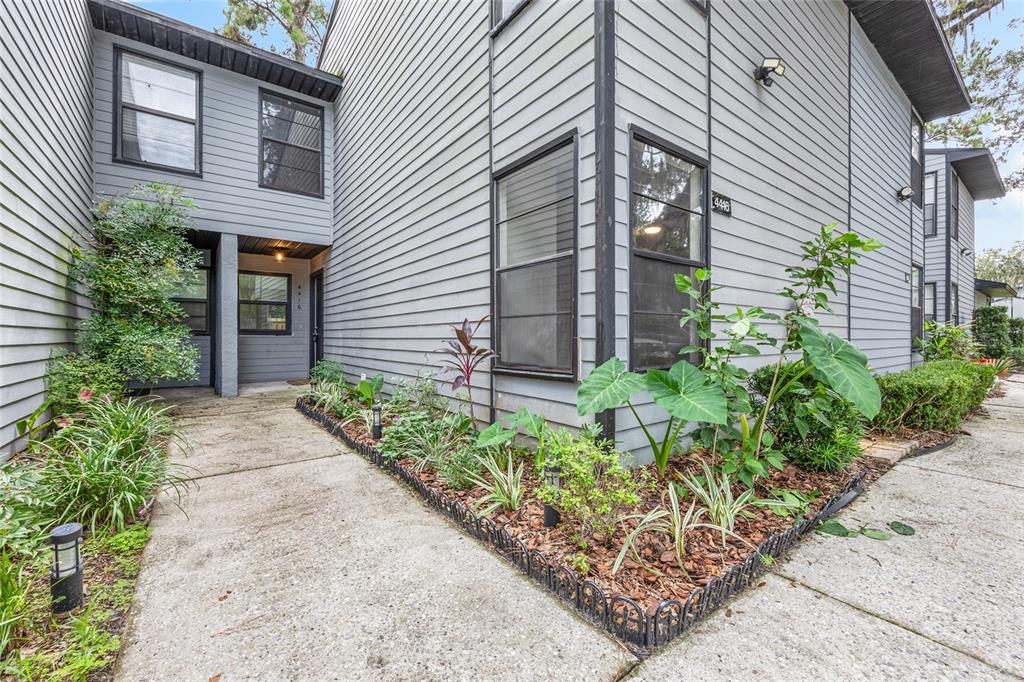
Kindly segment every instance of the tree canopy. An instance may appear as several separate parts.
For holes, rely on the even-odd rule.
[[[228,38],[249,45],[255,45],[255,36],[267,37],[271,30],[278,29],[284,32],[287,42],[284,46],[272,43],[269,50],[305,64],[316,61],[324,37],[328,16],[325,0],[227,0],[227,7],[224,11],[225,23],[217,32]]]
[[[1024,240],[1013,243],[1007,250],[993,249],[986,249],[976,257],[976,274],[978,278],[1008,283],[1019,291],[1024,288]]]
[[[928,139],[948,146],[989,147],[999,164],[1003,167],[1004,179],[1008,189],[1024,187],[1024,167],[1004,168],[1014,148],[1024,137],[1024,22],[1015,18],[1008,23],[1009,30],[1019,37],[1012,45],[1001,45],[998,39],[978,39],[974,30],[980,21],[1000,21],[1000,14],[1004,9],[1004,0],[936,0],[936,7],[952,47],[962,75],[974,104],[970,111],[927,124]]]

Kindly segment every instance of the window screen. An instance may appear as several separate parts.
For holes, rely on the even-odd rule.
[[[679,327],[680,312],[690,304],[690,299],[675,289],[675,274],[693,275],[695,270],[704,265],[704,168],[636,136],[631,143],[631,183],[630,226],[632,250],[630,275],[631,283],[631,364],[634,369],[670,366],[680,359],[677,351],[686,345],[698,345],[695,328],[691,325]]]
[[[317,196],[323,196],[323,170],[322,153],[323,131],[323,108],[265,92],[261,92],[260,145],[260,186],[296,193]]]
[[[930,172],[925,176],[924,187],[924,232],[926,237],[936,236],[937,232],[936,217],[936,206],[937,176],[937,172]]]
[[[575,210],[575,142],[571,140],[495,180],[497,261],[496,280],[498,296],[497,325],[498,367],[569,374],[573,371],[574,326]]]
[[[239,273],[238,288],[239,310],[239,331],[246,333],[273,334],[290,334],[290,275],[253,273]]]
[[[119,76],[118,127],[115,141],[116,159],[164,168],[194,172],[199,172],[198,131],[199,73],[132,53],[118,51]]]

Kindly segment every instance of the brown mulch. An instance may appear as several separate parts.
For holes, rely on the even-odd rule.
[[[751,546],[728,536],[723,547],[720,533],[706,529],[697,529],[688,534],[686,572],[679,570],[671,543],[662,537],[645,534],[636,545],[645,562],[658,573],[646,569],[630,556],[625,559],[619,571],[613,574],[612,567],[628,533],[637,525],[634,519],[620,523],[613,537],[581,537],[579,527],[567,519],[554,528],[543,527],[543,504],[536,496],[541,483],[529,466],[524,474],[528,502],[515,512],[494,512],[490,518],[525,543],[528,549],[541,551],[553,565],[571,565],[580,577],[592,579],[608,594],[621,594],[632,598],[650,613],[665,599],[685,600],[692,592],[746,559],[752,552]],[[821,493],[811,504],[810,514],[816,512],[854,476],[864,470],[869,484],[890,468],[886,462],[869,457],[856,459],[847,470],[831,473],[808,471],[787,463],[782,471],[773,470],[770,476],[757,482],[756,495],[766,498],[773,487]],[[640,483],[640,503],[623,514],[643,514],[660,504],[666,481],[679,481],[682,474],[699,471],[700,454],[693,454],[671,460],[664,480],[658,482],[653,464],[634,470],[634,476]],[[795,518],[779,516],[767,508],[748,507],[749,517],[737,519],[735,532],[754,547],[776,532],[786,530],[795,523]],[[430,487],[469,506],[486,493],[479,487],[462,490],[450,488],[433,470],[426,468],[415,475]],[[372,446],[374,442],[358,422],[343,426],[346,434],[358,443]],[[404,458],[400,463],[412,471],[414,462]]]

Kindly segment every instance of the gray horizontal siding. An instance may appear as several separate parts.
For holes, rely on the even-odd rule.
[[[278,262],[272,257],[241,253],[238,257],[238,268],[240,272],[291,273],[291,332],[286,335],[249,335],[239,331],[238,342],[238,383],[246,383],[300,379],[308,376],[310,303],[309,298],[309,260],[293,259]],[[224,311],[224,314],[237,314],[237,311]]]
[[[479,0],[465,3],[348,3],[338,8],[335,25],[324,49],[323,69],[345,73],[346,86],[336,103],[334,227],[332,250],[325,267],[325,356],[342,361],[350,375],[384,373],[389,379],[415,376],[439,358],[431,354],[450,334],[448,326],[467,318],[478,319],[490,311],[488,131],[488,3]],[[474,397],[481,406],[487,401],[488,376],[481,370],[474,378]]]
[[[861,235],[879,240],[885,247],[862,257],[852,273],[851,312],[851,340],[866,353],[873,369],[882,372],[906,368],[911,364],[910,277],[912,258],[912,201],[900,202],[895,196],[896,189],[910,184],[910,143],[911,109],[908,99],[856,21],[852,24],[851,67],[851,114],[852,128],[851,227]]]
[[[936,283],[936,320],[941,321],[948,319],[946,308],[947,275],[946,268],[946,221],[947,167],[944,155],[926,155],[926,172],[936,172],[936,237],[925,237],[925,282]]]
[[[578,181],[575,192],[578,205],[577,242],[579,360],[584,375],[594,367],[595,337],[595,273],[594,269],[595,175],[594,16],[592,3],[535,2],[528,5],[495,39],[492,88],[494,168],[501,168],[556,137],[575,129],[578,133],[577,155]],[[497,375],[495,379],[497,409],[500,416],[524,406],[542,412],[554,423],[572,426],[582,423],[576,409],[576,384],[569,382]]]
[[[70,346],[76,322],[88,313],[87,301],[68,287],[67,273],[71,249],[80,242],[89,222],[93,195],[92,164],[92,34],[85,1],[33,0],[0,4],[0,233],[0,460],[14,451],[15,421],[31,413],[44,399],[46,361],[57,348]]]
[[[974,261],[974,254],[976,250],[975,239],[974,200],[966,186],[960,181],[959,207],[960,215],[958,240],[953,242],[951,252],[951,258],[953,266],[951,274],[952,281],[959,282],[960,314],[961,323],[973,320],[974,304],[974,280],[975,276]],[[965,249],[969,250],[968,255],[961,252]]]
[[[96,192],[101,195],[119,194],[141,182],[161,181],[181,186],[196,203],[195,220],[198,227],[205,230],[321,244],[330,244],[332,210],[333,164],[331,144],[324,151],[325,199],[258,187],[259,147],[258,143],[259,87],[289,93],[236,73],[184,58],[100,31],[94,31],[95,91],[95,154]],[[113,89],[114,44],[203,71],[202,178],[112,162]],[[334,113],[328,103],[310,100],[314,104],[325,105],[325,139],[331,140]]]

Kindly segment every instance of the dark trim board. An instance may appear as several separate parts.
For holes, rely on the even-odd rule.
[[[117,42],[113,43],[112,103],[112,123],[111,162],[193,177],[202,178],[203,132],[203,81],[204,75],[202,71],[159,56],[125,47]],[[187,121],[195,127],[194,154],[195,165],[193,170],[125,158],[122,153],[123,139],[121,132],[122,116],[121,111],[123,107],[121,99],[122,59],[124,53],[163,64],[182,71],[190,72],[196,75],[196,117],[194,121]],[[186,120],[179,117],[161,112],[150,111],[155,115],[174,120]],[[144,108],[130,106],[129,108],[144,111],[149,111]]]
[[[546,379],[577,380],[579,372],[578,309],[579,263],[579,240],[578,236],[579,210],[579,129],[573,128],[492,172],[491,177],[491,258],[492,262],[491,277],[491,287],[493,294],[492,310],[494,314],[492,321],[493,348],[500,353],[492,362],[492,372]],[[573,173],[573,232],[571,294],[571,328],[570,371],[560,371],[548,368],[510,365],[502,365],[500,355],[501,343],[499,323],[501,316],[501,305],[500,277],[497,269],[499,258],[496,235],[498,227],[495,200],[497,196],[497,183],[506,176],[566,146],[572,147]],[[534,261],[503,269],[504,273],[517,268],[538,264]],[[563,257],[549,259],[544,262],[556,262]]]
[[[234,41],[219,35],[119,0],[88,0],[88,9],[94,28],[131,40],[137,41],[168,52],[224,69],[325,101],[334,101],[342,87],[342,78],[299,63],[282,56]]]
[[[595,212],[595,365],[599,366],[615,355],[616,330],[615,251],[616,246],[615,195],[615,8],[613,0],[598,0],[594,5],[595,27],[595,159],[596,181]],[[601,425],[603,437],[614,441],[616,429],[614,409],[596,415],[596,421]]]
[[[494,18],[496,14],[496,8],[499,6],[500,0],[493,0],[489,3],[490,13],[490,23],[492,27],[490,31],[490,38],[492,39],[499,35],[503,29],[513,21],[525,8],[532,0],[522,0],[511,10],[507,16],[501,18],[495,23]]]

